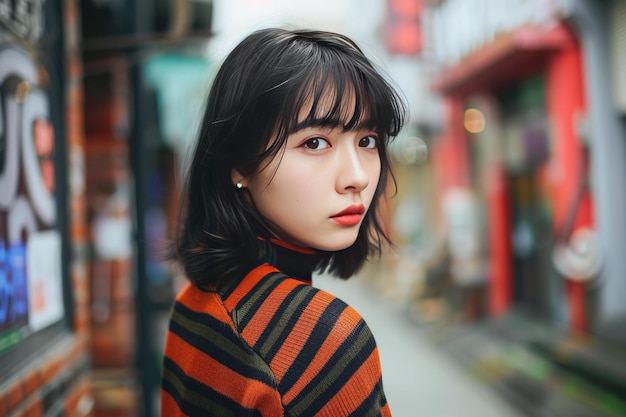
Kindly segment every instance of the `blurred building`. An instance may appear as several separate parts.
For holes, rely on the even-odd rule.
[[[164,266],[162,258],[167,238],[171,237],[178,204],[176,179],[178,144],[191,134],[193,121],[180,116],[195,113],[204,94],[197,86],[207,74],[206,43],[211,38],[212,1],[64,1],[4,1],[0,6],[0,376],[0,415],[70,415],[121,416],[156,415],[163,325],[175,290],[175,273]],[[167,106],[174,106],[181,111],[172,116]]]
[[[626,347],[626,259],[621,253],[626,244],[626,190],[618,180],[626,175],[625,77],[626,7],[624,1],[558,0],[447,0],[422,2],[423,44],[422,59],[429,64],[431,85],[442,101],[444,110],[435,124],[443,127],[429,138],[430,168],[435,182],[434,238],[439,242],[422,277],[423,289],[417,296],[423,318],[474,324],[450,334],[449,348],[471,351],[472,366],[493,364],[499,389],[518,392],[517,399],[534,415],[566,415],[565,409],[580,407],[593,415],[620,415],[626,411],[626,368],[623,354]],[[487,352],[489,344],[498,339],[503,350],[526,345],[534,362],[513,363]],[[446,304],[435,311],[425,309],[434,298]],[[566,385],[575,380],[581,383],[580,389],[566,393]],[[472,331],[483,328],[483,345]],[[543,365],[543,376],[529,375]],[[588,401],[589,392],[596,392],[598,401]],[[556,388],[552,397],[546,387]]]
[[[84,74],[85,141],[87,218],[90,230],[91,346],[91,379],[95,403],[94,416],[158,416],[162,343],[171,304],[177,288],[177,273],[165,265],[164,258],[168,242],[173,237],[179,201],[178,160],[193,134],[197,115],[203,100],[209,67],[206,51],[207,42],[212,37],[213,2],[198,0],[172,1],[101,1],[83,0],[81,4]]]
[[[89,415],[93,408],[93,397],[89,380],[89,314],[87,270],[87,235],[84,212],[85,201],[82,118],[82,101],[79,11],[77,2],[49,0],[32,2],[2,2],[0,8],[0,415]]]

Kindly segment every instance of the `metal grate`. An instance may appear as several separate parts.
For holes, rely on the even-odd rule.
[[[626,1],[622,0],[613,0],[610,4],[610,8],[608,16],[609,22],[611,66],[612,74],[612,80],[614,95],[614,105],[619,113],[626,116]]]

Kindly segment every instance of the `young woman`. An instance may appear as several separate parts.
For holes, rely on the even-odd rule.
[[[378,253],[387,239],[377,217],[377,203],[384,194],[390,171],[386,145],[403,125],[404,107],[397,94],[352,40],[339,34],[317,31],[266,29],[250,34],[230,53],[219,70],[209,94],[198,139],[187,176],[181,230],[172,255],[182,266],[191,283],[179,294],[173,307],[165,350],[162,384],[162,416],[390,416],[383,389],[379,356],[373,336],[360,314],[340,300],[312,286],[311,277],[313,270],[326,270],[344,279],[358,271],[369,255]]]

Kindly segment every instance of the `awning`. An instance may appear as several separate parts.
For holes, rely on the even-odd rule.
[[[526,26],[509,33],[498,35],[494,41],[481,47],[477,50],[464,58],[457,64],[434,75],[432,85],[435,90],[443,94],[451,95],[455,94],[464,95],[486,89],[491,89],[499,85],[524,78],[540,69],[549,55],[554,52],[572,45],[574,41],[573,35],[562,22],[549,28],[534,26]]]

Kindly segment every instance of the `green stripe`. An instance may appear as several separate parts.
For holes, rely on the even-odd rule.
[[[299,403],[292,408],[294,415],[302,415],[309,407],[317,402],[319,397],[325,394],[326,389],[328,389],[329,385],[343,373],[352,359],[359,355],[362,350],[371,339],[371,333],[367,326],[363,326],[354,344],[346,349],[342,357],[316,386],[309,389],[309,394],[304,397]]]
[[[241,307],[237,306],[234,310],[238,310],[237,314],[238,320],[236,324],[239,328],[239,323],[245,321],[247,316],[250,312],[250,310],[264,293],[267,289],[282,277],[284,277],[284,275],[276,273],[272,273],[264,277],[263,280],[262,285],[257,285],[250,293],[251,295]],[[255,314],[258,311],[254,311]]]
[[[268,370],[267,364],[253,352],[245,350],[239,345],[234,343],[220,333],[210,327],[195,321],[188,318],[178,311],[174,311],[171,319],[189,331],[201,337],[211,344],[216,346],[241,363],[248,364],[273,379],[273,375]]]
[[[176,390],[176,395],[171,395],[175,398],[180,398],[187,402],[192,404],[197,407],[211,412],[211,415],[216,415],[225,416],[234,415],[230,409],[222,405],[210,400],[203,395],[199,394],[196,392],[188,389],[183,383],[174,373],[167,369],[163,369],[163,378],[173,385]]]
[[[381,404],[384,404],[383,399],[384,395],[384,391],[376,386],[372,389],[377,389],[379,390],[375,400],[372,405],[368,412],[362,417],[378,417],[381,413],[382,408]],[[369,398],[367,396],[366,400]]]
[[[260,355],[265,358],[271,350],[277,344],[284,342],[284,340],[279,340],[280,335],[292,317],[298,310],[298,308],[302,306],[304,299],[307,297],[308,291],[298,291],[298,292],[289,303],[288,307],[283,311],[276,312],[281,315],[278,321],[271,331],[268,337],[260,348]]]

